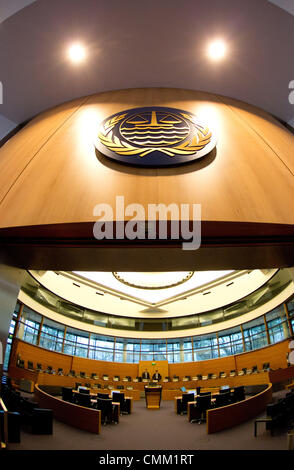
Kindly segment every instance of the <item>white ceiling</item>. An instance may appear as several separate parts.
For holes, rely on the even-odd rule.
[[[35,0],[0,0],[0,23],[2,22],[14,14],[18,12],[18,11],[34,2]]]
[[[294,79],[293,45],[294,41],[294,17],[267,0],[205,0],[182,0],[150,0],[146,2],[131,0],[39,0],[34,2],[10,0],[0,2],[5,20],[0,25],[0,76],[4,89],[4,102],[0,106],[0,112],[10,123],[19,123],[50,107],[77,97],[112,89],[155,86],[198,89],[230,96],[259,106],[285,121],[291,121],[294,116],[294,108],[289,101],[289,82]],[[66,58],[66,51],[69,44],[78,38],[88,48],[88,60],[80,67],[73,67]],[[221,37],[228,43],[229,55],[223,62],[211,63],[206,56],[206,48],[211,39]]]
[[[292,0],[268,0],[272,3],[282,8],[293,15],[294,15],[294,1]]]

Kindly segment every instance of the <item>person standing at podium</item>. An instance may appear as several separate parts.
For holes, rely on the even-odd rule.
[[[148,379],[148,380],[150,379],[150,375],[148,371],[147,370],[146,368],[145,370],[142,374],[142,379]]]
[[[153,375],[152,379],[155,380],[159,381],[161,380],[161,376],[159,372],[158,371],[157,369]]]

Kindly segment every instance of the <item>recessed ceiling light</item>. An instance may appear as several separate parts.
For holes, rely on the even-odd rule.
[[[76,43],[70,46],[68,50],[68,55],[70,59],[73,63],[78,63],[82,62],[85,58],[86,56],[86,52],[85,48],[82,44]]]
[[[226,45],[224,41],[219,39],[212,42],[210,44],[208,48],[208,55],[212,60],[217,61],[222,59],[225,57],[227,50],[227,49]]]

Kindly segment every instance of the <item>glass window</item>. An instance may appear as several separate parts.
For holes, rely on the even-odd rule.
[[[224,357],[230,355],[238,354],[243,352],[243,345],[241,327],[236,327],[230,329],[221,331],[218,333],[219,343],[220,357]]]
[[[270,338],[270,342],[273,343],[281,341],[287,338],[290,334],[287,322],[286,311],[285,313],[284,304],[267,313],[266,316],[267,324]]]
[[[197,337],[194,338],[194,360],[196,359],[198,361],[210,359],[219,357],[218,356],[218,352],[217,339],[216,334],[213,334],[209,335],[205,335]]]
[[[294,297],[288,301],[287,304],[288,314],[289,312],[289,317],[293,317],[294,315]]]
[[[267,338],[263,316],[262,316],[250,322],[244,324],[243,327],[244,334],[245,346],[246,351],[256,349],[267,346],[268,342],[267,343]]]
[[[39,346],[55,351],[62,352],[63,339],[64,335],[64,331],[65,327],[62,325],[45,318],[43,324],[41,332],[40,341]]]
[[[18,331],[18,338],[23,340],[32,344],[36,344],[37,342],[38,335],[41,319],[41,315],[37,313],[25,306],[24,306],[20,320]]]

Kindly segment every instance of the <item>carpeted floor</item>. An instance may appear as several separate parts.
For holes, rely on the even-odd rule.
[[[273,438],[265,428],[265,423],[258,424],[258,437],[254,438],[254,419],[243,424],[222,432],[208,435],[206,431],[206,424],[189,423],[186,416],[175,415],[173,400],[162,402],[160,410],[147,410],[143,399],[139,402],[134,401],[133,414],[121,416],[119,425],[114,424],[103,426],[100,435],[91,434],[71,427],[54,420],[54,432],[52,436],[33,435],[22,431],[21,444],[10,444],[9,449],[15,450],[151,450],[256,450],[287,450],[287,431],[277,433]]]

